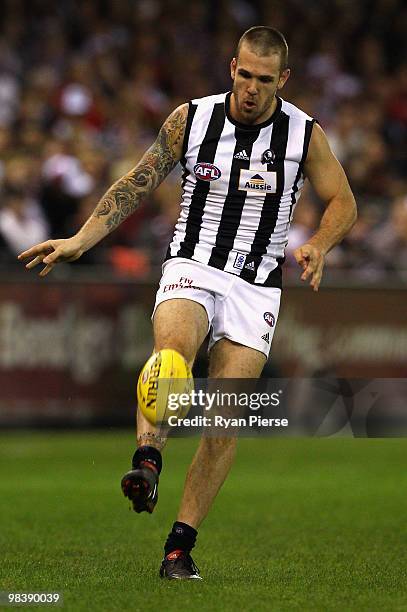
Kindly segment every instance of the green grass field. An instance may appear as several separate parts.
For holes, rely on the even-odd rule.
[[[123,472],[127,469],[133,449],[133,433],[129,432],[65,433],[1,433],[0,438],[0,591],[62,591],[65,610],[130,611],[205,610],[407,610],[407,440],[327,439],[241,440],[236,465],[200,532],[194,556],[205,581],[164,582],[157,578],[163,542],[174,520],[185,473],[197,439],[180,439],[169,442],[160,487],[160,501],[153,516],[134,514],[118,487]]]

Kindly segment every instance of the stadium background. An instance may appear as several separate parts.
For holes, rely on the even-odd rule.
[[[406,377],[407,365],[406,283],[407,279],[407,66],[406,62],[407,10],[401,0],[235,1],[122,0],[100,1],[3,0],[0,41],[0,427],[1,542],[4,558],[0,588],[64,588],[73,611],[97,602],[98,609],[121,609],[131,601],[134,609],[157,609],[168,593],[146,577],[127,584],[134,562],[125,540],[133,533],[140,553],[159,549],[175,508],[175,501],[193,445],[190,440],[174,440],[168,455],[168,474],[162,485],[163,505],[152,518],[124,514],[116,484],[132,453],[136,373],[152,349],[149,316],[162,261],[176,219],[180,194],[177,169],[128,221],[75,264],[59,266],[43,281],[16,262],[16,254],[48,236],[67,237],[82,225],[107,187],[136,163],[170,111],[185,100],[230,89],[229,64],[237,40],[246,27],[263,22],[284,31],[289,44],[292,75],[281,95],[318,119],[347,173],[359,207],[358,222],[344,242],[328,255],[322,290],[316,295],[300,284],[291,251],[314,231],[322,210],[321,204],[307,188],[296,211],[287,252],[284,302],[266,376]],[[185,590],[186,604],[216,610],[221,597],[223,609],[256,601],[256,609],[271,609],[270,596],[279,610],[308,606],[314,609],[406,609],[403,563],[407,531],[397,516],[403,516],[406,453],[403,440],[362,446],[351,440],[290,442],[242,440],[238,464],[203,531],[207,539],[215,531],[218,545],[200,552],[210,573],[205,602]],[[254,563],[246,522],[260,520],[246,501],[258,494],[258,508],[272,507],[273,519],[263,512],[258,527],[250,532],[260,554]],[[230,520],[230,504],[239,509],[233,520],[246,561],[234,561],[234,545],[221,520]],[[32,433],[32,426],[88,428],[87,432]],[[254,479],[244,458],[257,453],[263,463]],[[394,404],[383,408],[403,412],[405,400],[396,388]],[[263,529],[272,534],[277,547],[270,556]],[[203,351],[195,372],[204,376],[206,364]],[[145,565],[155,573],[156,551]],[[269,476],[273,486],[258,492]],[[246,495],[242,494],[238,478],[245,479]],[[98,433],[88,430],[97,424],[106,426]],[[128,424],[124,433],[111,427]]]

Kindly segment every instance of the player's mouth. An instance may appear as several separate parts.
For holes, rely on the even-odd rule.
[[[251,110],[256,107],[256,103],[252,100],[245,100],[243,103],[245,109],[247,110]]]

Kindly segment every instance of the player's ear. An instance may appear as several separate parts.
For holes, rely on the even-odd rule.
[[[283,70],[280,75],[278,84],[277,88],[278,90],[282,89],[285,84],[287,81],[290,75],[290,69],[288,68],[284,70]]]
[[[234,57],[231,62],[230,66],[231,76],[232,80],[236,79],[235,78],[237,62],[236,58]]]

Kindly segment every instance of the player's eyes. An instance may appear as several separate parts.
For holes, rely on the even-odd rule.
[[[252,78],[252,75],[249,73],[243,71],[239,71],[239,76],[246,80]],[[259,77],[259,81],[262,83],[271,83],[275,80],[269,77]]]

